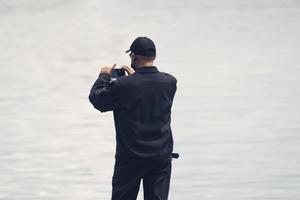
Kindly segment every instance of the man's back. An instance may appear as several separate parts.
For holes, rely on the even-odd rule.
[[[173,147],[173,141],[171,127],[171,109],[173,100],[176,90],[177,79],[168,73],[160,72],[155,66],[147,67],[138,68],[135,73],[129,76],[125,76],[121,77],[116,80],[120,93],[120,106],[116,109],[114,109],[114,115],[117,143],[116,158],[125,159],[153,160],[156,159],[170,160]]]

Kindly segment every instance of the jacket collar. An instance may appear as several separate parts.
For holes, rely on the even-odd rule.
[[[152,73],[159,72],[159,71],[156,66],[141,66],[137,68],[135,72],[142,73]]]

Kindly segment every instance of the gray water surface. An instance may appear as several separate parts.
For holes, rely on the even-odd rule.
[[[174,200],[188,199],[193,200],[300,200],[300,62],[299,58],[300,48],[300,2],[295,0],[262,1],[258,0],[214,0],[206,1],[198,0],[133,1],[75,0],[14,0],[8,1],[0,0],[0,159],[0,200],[95,200],[110,199],[115,146],[115,136],[112,112],[102,113],[94,109],[88,100],[89,90],[97,77],[101,66],[116,63],[120,65],[129,64],[129,57],[125,52],[136,37],[145,35],[155,40],[158,55],[155,63],[159,70],[173,74],[179,80],[172,110],[172,127],[175,143],[174,150],[181,154],[180,160],[174,160],[169,199]],[[141,190],[138,199],[143,199]]]

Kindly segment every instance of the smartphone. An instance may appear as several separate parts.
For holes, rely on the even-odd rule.
[[[112,69],[111,77],[113,78],[117,78],[125,75],[125,69],[121,68],[116,68]]]

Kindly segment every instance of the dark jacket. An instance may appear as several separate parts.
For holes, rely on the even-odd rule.
[[[92,87],[89,96],[90,101],[96,109],[102,112],[113,111],[116,134],[116,152],[115,157],[120,159],[157,160],[165,159],[170,160],[173,149],[173,140],[171,126],[171,109],[173,100],[177,87],[176,85],[177,81],[175,77],[167,73],[161,72],[154,66],[149,67],[140,67],[131,75],[119,77],[115,80],[111,81],[111,75],[107,73],[100,73],[97,80]]]

